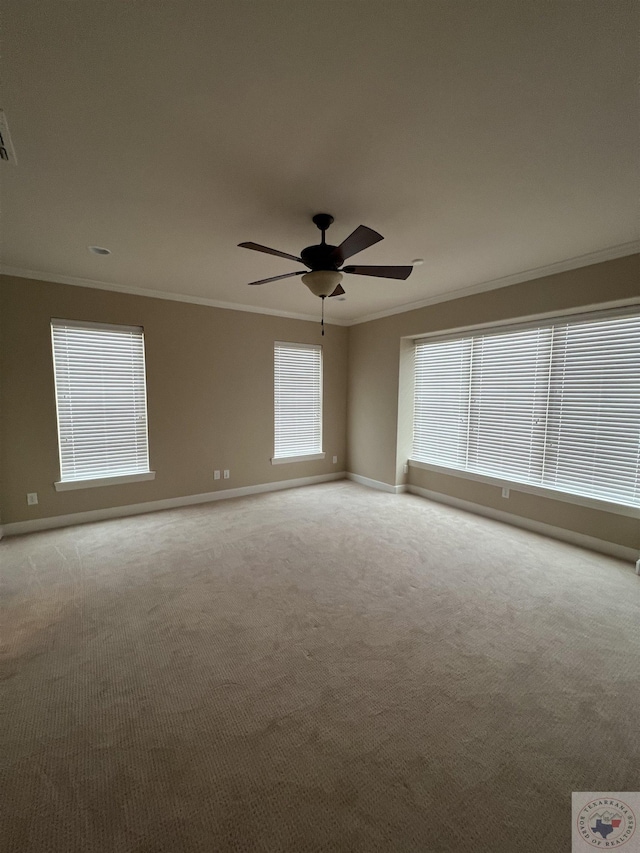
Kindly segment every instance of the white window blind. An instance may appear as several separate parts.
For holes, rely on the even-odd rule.
[[[144,346],[143,330],[139,327],[124,327],[55,320],[51,322],[57,407],[61,481],[66,482],[144,473],[149,471]]]
[[[541,466],[545,433],[551,333],[549,329],[532,329],[508,335],[483,336],[471,339],[469,417],[469,430],[467,450],[467,469],[478,472],[499,471],[507,479],[540,484],[542,475]]]
[[[322,453],[322,350],[320,346],[277,342],[274,347],[274,391],[275,427],[274,458],[278,459]]]
[[[419,460],[438,457],[440,465],[464,468],[466,462],[469,421],[469,368],[471,352],[471,339],[463,339],[440,342],[429,346],[416,347],[415,370],[415,393],[413,458]]]
[[[630,506],[640,506],[640,313],[572,319],[519,330],[470,335],[459,339],[416,342],[415,358],[414,438],[412,460],[544,487]]]

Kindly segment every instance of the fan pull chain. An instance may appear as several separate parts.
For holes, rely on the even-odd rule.
[[[322,303],[322,317],[321,322],[322,332],[322,336],[326,335],[325,334],[324,327],[324,306],[325,296],[321,297]]]

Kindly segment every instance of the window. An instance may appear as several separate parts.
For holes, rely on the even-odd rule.
[[[274,386],[275,434],[273,463],[300,461],[311,459],[322,459],[326,455],[322,451],[322,350],[321,346],[278,342],[274,346]]]
[[[640,315],[638,310],[575,318],[522,328],[456,338],[416,341],[413,461],[469,472],[635,507],[640,506]]]
[[[153,478],[155,473],[149,471],[147,427],[144,339],[142,328],[58,320],[51,322],[57,413],[60,466],[60,482],[55,484],[58,490]]]

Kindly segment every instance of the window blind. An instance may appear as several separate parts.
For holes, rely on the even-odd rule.
[[[419,460],[437,458],[440,464],[460,468],[466,465],[469,424],[469,369],[471,353],[471,339],[463,339],[435,343],[430,346],[420,346],[416,348],[413,458]]]
[[[147,425],[144,338],[142,328],[99,325],[55,320],[51,322],[57,409],[61,481],[76,481],[149,472]]]
[[[416,342],[413,460],[425,462],[633,506],[640,506],[640,316],[636,308],[633,314],[545,323],[535,328],[471,335],[451,340]]]
[[[550,403],[547,427],[548,435],[545,474],[547,483],[559,489],[640,506],[640,315],[616,320],[562,325],[555,328],[554,356],[550,379]]]
[[[276,343],[274,347],[274,408],[275,412],[274,435],[274,459],[322,453],[322,348],[318,346],[290,343]]]

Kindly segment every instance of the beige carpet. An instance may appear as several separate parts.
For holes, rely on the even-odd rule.
[[[3,588],[1,850],[13,853],[114,853],[264,851],[347,851],[551,853],[570,851],[571,791],[637,791],[640,768],[640,581],[630,565],[411,496],[377,493],[347,481],[9,539],[0,543]]]

